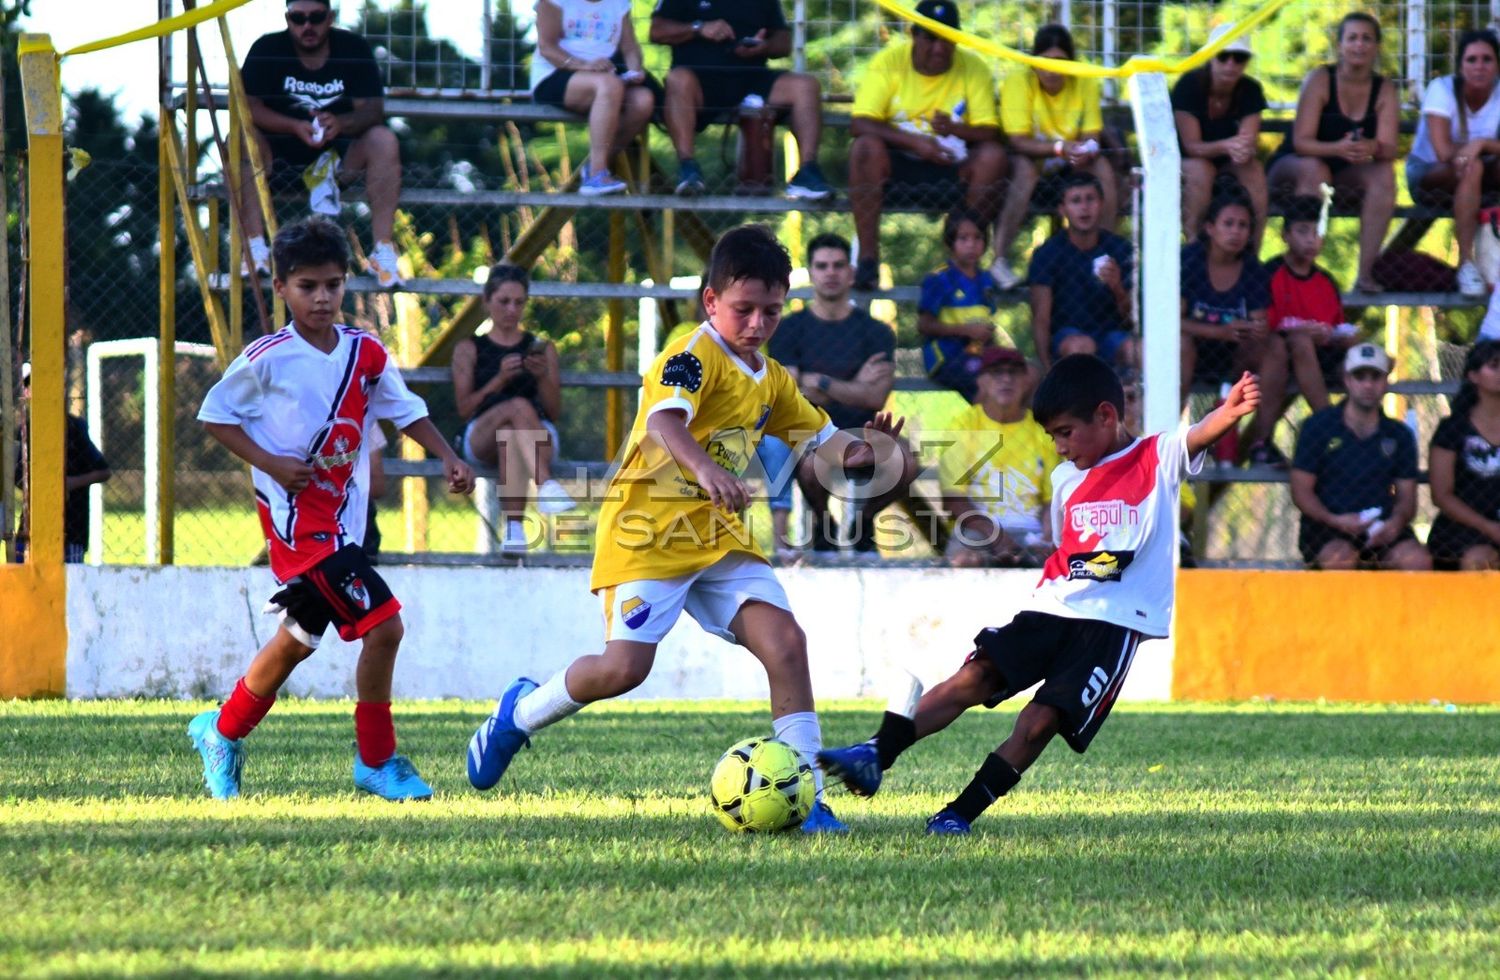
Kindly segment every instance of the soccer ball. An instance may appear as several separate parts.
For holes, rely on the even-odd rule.
[[[783,741],[772,738],[751,738],[732,746],[715,765],[711,780],[711,801],[715,814],[728,829],[737,832],[775,832],[799,827],[811,811],[815,797],[814,776],[808,763],[798,751]]]

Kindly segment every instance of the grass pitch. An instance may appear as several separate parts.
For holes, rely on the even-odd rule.
[[[724,747],[768,727],[763,706],[745,703],[625,703],[592,708],[538,737],[494,793],[473,793],[461,772],[466,739],[489,706],[458,702],[397,704],[400,743],[439,793],[429,804],[391,805],[351,791],[351,703],[281,702],[249,743],[243,800],[228,805],[207,800],[184,726],[201,705],[157,702],[0,703],[0,975],[512,975],[966,976],[1146,973],[1376,975],[1478,975],[1500,970],[1500,710],[1280,706],[1120,707],[1085,759],[1057,744],[968,839],[929,839],[922,821],[957,790],[1009,728],[1011,712],[976,712],[907,755],[874,801],[829,795],[854,832],[848,839],[730,836],[705,808],[707,773]],[[828,741],[864,738],[879,715],[874,703],[824,706]]]

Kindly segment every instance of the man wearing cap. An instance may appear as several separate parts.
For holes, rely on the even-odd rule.
[[[1299,434],[1290,476],[1293,503],[1302,513],[1298,544],[1305,562],[1315,568],[1348,570],[1364,567],[1425,571],[1432,567],[1429,554],[1409,527],[1416,510],[1417,453],[1414,435],[1407,426],[1385,416],[1380,405],[1388,387],[1389,359],[1379,346],[1367,343],[1350,348],[1344,363],[1344,378],[1348,394],[1343,402],[1310,415]]]
[[[241,72],[254,126],[248,134],[258,142],[262,160],[272,166],[272,176],[278,185],[295,183],[330,150],[338,156],[331,170],[317,179],[317,187],[333,186],[342,176],[364,173],[374,245],[366,265],[383,289],[403,285],[393,241],[394,216],[401,189],[400,147],[393,131],[384,124],[384,90],[379,69],[369,44],[360,35],[333,27],[333,13],[328,0],[286,0],[286,30],[263,35],[249,49]],[[250,239],[250,261],[261,275],[269,275],[271,258],[256,197],[254,168],[244,167],[241,194],[245,227]]]
[[[1050,523],[1051,471],[1061,462],[1051,438],[1032,418],[1028,406],[1035,378],[1023,355],[1013,348],[989,347],[981,354],[976,401],[953,422],[952,442],[939,458],[939,477],[944,506],[955,522],[946,555],[954,566],[1038,566],[1049,551],[1052,534]]]
[[[1229,41],[1206,66],[1181,75],[1171,94],[1182,159],[1182,221],[1188,240],[1198,236],[1208,207],[1214,180],[1219,173],[1231,175],[1249,192],[1254,208],[1255,224],[1253,242],[1258,249],[1267,216],[1267,190],[1265,170],[1256,152],[1261,126],[1261,114],[1268,106],[1261,84],[1246,71],[1252,55],[1248,36],[1243,34]],[[1232,25],[1224,24],[1213,29],[1208,38],[1210,45],[1222,38]]]
[[[867,63],[857,86],[850,130],[853,141],[849,152],[850,200],[859,244],[854,289],[871,290],[879,284],[879,224],[888,185],[915,203],[940,208],[950,208],[962,187],[965,203],[988,223],[994,219],[998,202],[997,186],[1007,172],[993,78],[982,59],[914,23],[910,40],[890,45]],[[952,0],[923,0],[914,8],[918,14],[957,30],[960,14]]]
[[[64,561],[70,563],[81,563],[84,559],[89,537],[88,486],[109,480],[112,474],[108,463],[92,441],[84,420],[74,415],[67,415],[65,431],[65,446]],[[17,453],[18,484],[24,494],[20,527],[15,539],[15,561],[24,561],[30,538],[29,448],[26,432],[30,401],[31,364],[23,363],[21,372],[22,422],[22,437],[18,440]]]

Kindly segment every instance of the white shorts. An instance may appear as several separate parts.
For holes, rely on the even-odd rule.
[[[685,609],[704,630],[731,642],[739,642],[728,626],[744,604],[750,601],[762,601],[790,612],[789,601],[773,570],[763,560],[743,552],[732,552],[706,568],[665,580],[638,580],[600,589],[605,623],[605,641],[620,640],[657,644],[665,637]]]
[[[466,425],[460,438],[458,448],[461,456],[470,466],[484,469],[492,465],[486,463],[479,459],[470,440],[474,420],[470,420]],[[558,429],[552,421],[543,419],[542,425],[549,435],[555,458],[560,444]]]

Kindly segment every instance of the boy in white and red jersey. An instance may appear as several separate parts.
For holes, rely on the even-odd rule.
[[[1221,404],[1193,426],[1141,438],[1131,436],[1124,424],[1124,394],[1112,367],[1093,355],[1071,355],[1056,362],[1033,397],[1032,414],[1053,439],[1064,461],[1053,471],[1052,525],[1058,542],[1027,605],[1007,626],[982,630],[962,668],[912,705],[892,704],[877,735],[865,743],[818,753],[824,770],[858,795],[872,796],[899,754],[917,741],[946,727],[967,709],[982,704],[991,707],[1041,681],[1032,701],[1021,710],[1011,736],[987,757],[968,787],[926,823],[929,833],[963,834],[986,807],[1009,791],[1057,733],[1077,752],[1083,753],[1112,709],[1140,640],[1168,635],[1174,595],[1174,549],[1181,481],[1201,466],[1204,451],[1259,404],[1258,381],[1246,372]]]
[[[279,331],[250,343],[206,396],[198,416],[211,435],[250,465],[259,514],[268,545],[272,572],[281,586],[267,609],[280,613],[281,628],[259,652],[222,707],[197,715],[188,727],[190,737],[203,757],[205,782],[216,799],[239,796],[244,739],[265,716],[294,667],[313,653],[330,622],[345,641],[364,640],[356,672],[354,780],[358,789],[393,800],[430,798],[431,790],[404,756],[398,755],[390,708],[392,671],[403,632],[398,602],[361,548],[367,513],[369,461],[363,445],[368,419],[387,419],[443,462],[451,492],[470,492],[474,477],[430,421],[424,401],[410,392],[380,340],[361,330],[337,322],[350,255],[343,232],[327,219],[315,218],[283,227],[273,244],[276,294],[284,299],[293,322]]]

